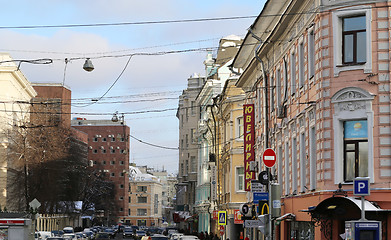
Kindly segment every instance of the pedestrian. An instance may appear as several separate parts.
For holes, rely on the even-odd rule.
[[[205,236],[203,232],[201,232],[198,237],[199,237],[200,240],[204,240],[205,238]]]
[[[249,240],[249,237],[246,236],[244,240]]]
[[[217,234],[215,234],[213,238],[213,240],[219,240],[219,238]]]
[[[205,233],[205,240],[210,240],[209,237],[209,235],[207,231]]]

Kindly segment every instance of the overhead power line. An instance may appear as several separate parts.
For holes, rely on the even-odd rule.
[[[14,26],[0,26],[0,29],[29,29],[52,28],[69,28],[92,27],[100,27],[115,26],[138,25],[164,24],[177,23],[199,22],[218,21],[232,20],[245,19],[255,18],[258,16],[235,16],[231,17],[225,17],[207,18],[193,19],[171,20],[144,21],[138,22],[130,22],[108,23],[103,23],[81,24],[74,24],[52,25],[36,25]]]

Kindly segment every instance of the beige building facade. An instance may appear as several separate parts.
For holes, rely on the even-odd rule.
[[[21,125],[29,121],[29,103],[37,94],[29,81],[25,77],[14,62],[10,55],[4,53],[0,55],[0,102],[0,139],[1,143],[0,150],[0,205],[2,209],[13,210],[17,209],[24,204],[12,198],[8,192],[10,185],[8,180],[13,173],[12,163],[8,161],[8,138],[10,133]]]

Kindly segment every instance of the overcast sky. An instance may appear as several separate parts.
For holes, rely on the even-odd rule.
[[[124,24],[113,26],[65,27],[36,27],[43,26],[153,22],[180,20],[257,16],[262,9],[265,0],[195,0],[191,1],[181,0],[81,0],[35,0],[8,1],[2,5],[2,13],[0,17],[0,52],[7,52],[15,59],[28,59],[49,58],[54,60],[52,65],[43,65],[22,64],[21,70],[30,82],[44,82],[65,83],[72,91],[72,117],[85,117],[89,119],[111,119],[113,112],[125,113],[125,122],[131,129],[131,135],[147,143],[170,148],[178,148],[178,121],[175,115],[178,104],[178,97],[186,87],[188,77],[195,72],[205,76],[203,62],[207,52],[192,50],[217,47],[219,39],[232,34],[243,37],[255,18],[247,18],[231,20],[145,24]],[[131,152],[130,161],[140,165],[147,165],[159,170],[165,169],[171,173],[176,173],[178,168],[178,151],[150,146],[131,139]],[[130,59],[129,55],[137,53],[156,53],[171,51],[185,51],[181,53],[146,56],[134,56]],[[91,58],[96,70],[86,73],[82,68],[85,58]],[[104,94],[124,70],[123,74],[103,99],[91,105],[91,99],[98,99]],[[35,26],[34,28],[16,28],[14,27]],[[69,60],[67,65],[65,59]]]

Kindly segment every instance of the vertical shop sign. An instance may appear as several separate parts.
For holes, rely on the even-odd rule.
[[[255,140],[255,130],[254,126],[255,122],[255,113],[254,104],[246,104],[243,106],[244,130],[244,150],[245,182],[245,191],[251,191],[251,180],[255,180],[255,172],[251,171],[250,167],[250,163],[254,161],[255,161],[255,152],[254,148]]]

